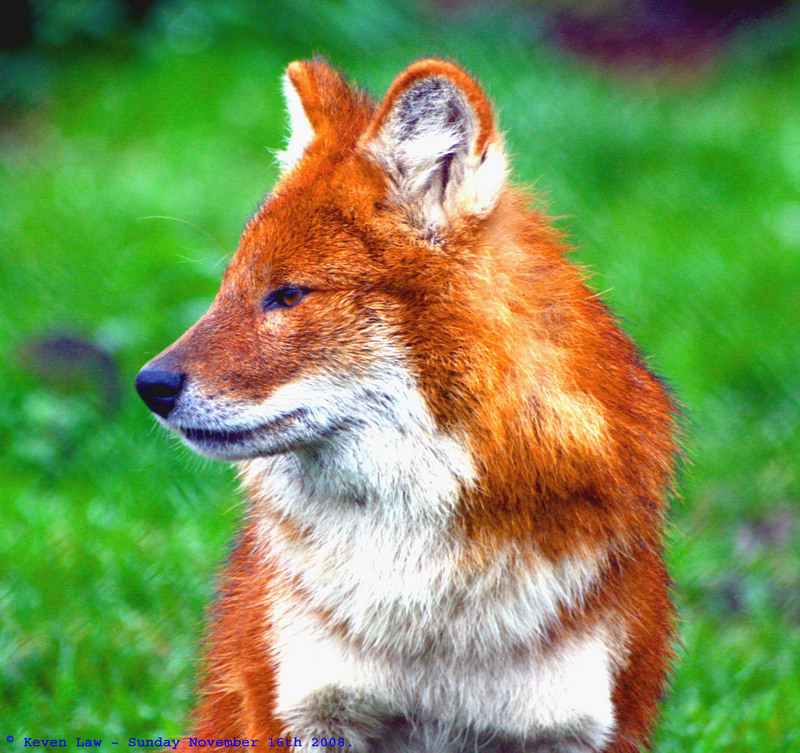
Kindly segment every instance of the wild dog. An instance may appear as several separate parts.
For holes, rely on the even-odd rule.
[[[243,530],[222,578],[209,634],[194,735],[206,738],[290,738],[308,748],[321,739],[353,751],[448,753],[464,751],[635,751],[647,743],[671,657],[673,613],[662,551],[663,515],[675,456],[673,403],[611,314],[565,257],[566,243],[523,193],[507,183],[507,157],[490,102],[474,79],[453,63],[424,59],[403,70],[378,106],[319,58],[287,67],[285,89],[292,129],[278,183],[247,227],[210,310],[186,334],[142,369],[135,381],[139,394],[164,425],[202,455],[237,463],[249,503]]]

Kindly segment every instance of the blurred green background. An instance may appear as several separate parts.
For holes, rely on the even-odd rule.
[[[136,4],[133,13],[116,0],[59,1],[28,4],[29,20],[5,34],[0,65],[0,747],[16,751],[25,736],[118,739],[179,735],[191,703],[194,659],[214,578],[242,509],[231,469],[198,459],[158,429],[131,388],[136,370],[186,329],[208,306],[243,225],[277,177],[272,153],[282,147],[287,132],[278,79],[289,60],[321,53],[378,97],[402,67],[420,56],[446,56],[474,71],[496,103],[518,180],[530,186],[576,245],[575,257],[685,405],[685,460],[671,517],[669,557],[681,616],[679,659],[656,739],[657,751],[800,751],[800,486],[800,105],[800,14],[792,3],[613,2],[419,3],[178,0]]]

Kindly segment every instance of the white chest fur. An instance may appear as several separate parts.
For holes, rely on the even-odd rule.
[[[357,699],[368,699],[363,705],[380,709],[386,714],[414,718],[415,732],[400,745],[390,743],[390,734],[376,750],[427,753],[454,753],[473,748],[464,744],[470,734],[485,733],[518,743],[497,748],[506,751],[598,751],[614,729],[611,689],[614,658],[602,629],[546,651],[535,649],[521,655],[502,653],[482,659],[468,655],[433,656],[415,661],[373,656],[347,648],[311,621],[286,616],[277,646],[279,659],[279,713],[291,718],[317,694],[333,687]],[[300,729],[325,729],[331,720],[301,720]]]
[[[614,727],[611,693],[612,674],[617,658],[602,628],[561,645],[544,647],[540,638],[564,605],[578,603],[597,581],[600,563],[590,557],[567,559],[555,565],[542,559],[522,567],[520,557],[509,551],[480,572],[465,573],[458,565],[459,544],[447,527],[451,507],[439,497],[438,512],[423,513],[419,504],[407,504],[425,489],[446,490],[442,479],[451,476],[451,495],[458,486],[452,475],[425,458],[416,458],[414,482],[389,505],[373,500],[367,503],[315,499],[307,493],[311,483],[296,476],[299,459],[283,456],[268,462],[270,474],[261,481],[273,493],[294,495],[295,510],[309,516],[316,507],[315,523],[306,541],[283,541],[266,526],[261,532],[275,566],[301,584],[313,606],[324,611],[338,626],[346,626],[350,641],[293,603],[276,604],[279,712],[288,716],[316,693],[332,687],[376,700],[393,712],[437,720],[432,729],[419,722],[420,746],[395,749],[431,753],[455,751],[465,729],[487,729],[526,739],[567,739],[556,751],[597,750]]]
[[[331,411],[347,405],[348,429],[312,448],[251,461],[242,469],[245,482],[276,511],[290,518],[305,531],[301,539],[284,540],[267,522],[258,530],[274,567],[300,585],[308,600],[304,606],[284,602],[274,605],[275,652],[278,663],[278,712],[308,731],[340,728],[310,717],[319,712],[296,713],[328,688],[375,702],[385,713],[416,718],[418,740],[397,748],[385,743],[381,750],[457,751],[465,729],[490,730],[524,739],[572,740],[552,750],[594,750],[614,727],[611,699],[613,653],[602,629],[546,649],[541,638],[562,607],[579,602],[599,577],[599,562],[589,555],[555,563],[514,551],[496,553],[489,565],[466,572],[453,520],[460,493],[474,480],[473,464],[464,445],[438,432],[406,375],[390,384],[349,385],[344,389],[305,387],[303,392],[338,396]],[[383,395],[380,411],[353,396],[360,390]]]

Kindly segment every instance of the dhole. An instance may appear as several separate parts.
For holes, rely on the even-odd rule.
[[[210,630],[194,736],[286,743],[396,752],[636,751],[647,742],[670,660],[673,616],[662,554],[662,524],[675,451],[672,403],[612,316],[569,263],[560,237],[507,180],[507,161],[490,102],[470,75],[450,63],[423,59],[401,73],[378,106],[322,60],[291,63],[284,78],[292,129],[279,182],[247,227],[209,313],[137,375],[137,390],[161,422],[204,456],[237,462],[249,502],[244,528],[224,575]]]

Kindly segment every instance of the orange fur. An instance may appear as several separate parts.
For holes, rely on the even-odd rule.
[[[281,503],[281,482],[270,481],[259,453],[239,453],[250,504],[247,523],[225,571],[209,634],[194,737],[274,738],[295,733],[277,706],[289,680],[278,672],[295,634],[281,620],[313,625],[342,654],[381,668],[384,661],[412,673],[448,655],[447,622],[474,606],[459,606],[471,582],[491,593],[470,618],[526,623],[518,584],[550,568],[579,595],[555,596],[553,611],[531,607],[543,625],[501,650],[567,663],[587,636],[603,636],[614,712],[607,731],[562,750],[636,751],[648,738],[669,667],[673,616],[662,552],[662,523],[675,452],[673,404],[607,309],[565,258],[566,245],[541,214],[527,208],[528,197],[503,182],[502,142],[488,99],[468,73],[449,63],[424,59],[400,74],[378,107],[321,60],[292,63],[286,72],[314,135],[249,224],[209,314],[141,372],[139,390],[168,426],[186,434],[188,419],[174,416],[189,397],[222,413],[196,419],[202,432],[227,431],[225,441],[234,444],[254,428],[228,429],[229,415],[263,405],[287,387],[321,378],[369,383],[394,362],[375,353],[400,353],[434,425],[430,463],[455,442],[472,461],[474,477],[456,476],[457,499],[441,523],[430,524],[454,554],[453,585],[442,598],[447,615],[419,649],[360,628],[357,620],[320,598],[303,562],[321,556],[321,526]],[[492,735],[509,736],[508,750],[550,750],[551,736],[568,734],[560,727],[542,732],[541,723],[505,728],[472,717],[463,724],[488,746]],[[428,720],[423,692],[405,712],[399,698],[413,697],[415,685],[391,695],[395,716]],[[264,295],[285,288],[309,291],[297,306],[265,310]],[[309,463],[330,438],[323,433],[311,444],[288,447]],[[296,419],[293,413],[270,425],[269,434],[279,434]],[[508,599],[513,616],[491,612],[493,600]],[[517,580],[487,574],[504,562]],[[343,565],[342,555],[329,555],[330,572]],[[475,678],[491,665],[476,657]],[[340,418],[334,436],[352,429]],[[505,635],[487,628],[481,641]],[[356,498],[369,516],[375,504]],[[395,742],[386,750],[419,750]],[[281,562],[301,562],[292,573]],[[485,187],[497,180],[496,195]]]

